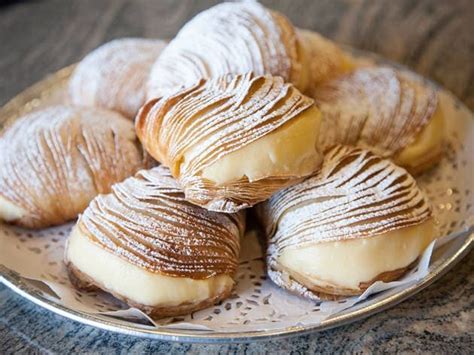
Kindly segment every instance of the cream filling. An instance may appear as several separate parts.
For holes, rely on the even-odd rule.
[[[396,164],[406,167],[415,167],[429,161],[430,159],[435,157],[439,152],[444,134],[444,116],[439,103],[429,123],[425,127],[417,136],[413,143],[412,143],[402,150],[394,159]]]
[[[20,219],[27,215],[27,211],[6,199],[1,196],[0,197],[0,219],[5,221],[8,222],[12,222]]]
[[[184,303],[196,304],[216,296],[233,287],[234,282],[229,275],[220,275],[206,279],[198,280],[182,277],[173,277],[150,272],[140,268],[101,248],[92,242],[75,227],[70,235],[66,249],[66,260],[70,262],[83,273],[90,277],[103,289],[142,305],[157,307],[168,306],[178,306]]]
[[[337,288],[347,288],[358,290],[360,283],[369,282],[382,273],[406,267],[414,261],[432,241],[435,237],[433,221],[431,219],[421,224],[385,233],[373,237],[315,244],[303,247],[284,250],[277,261],[287,272],[300,282],[304,279],[309,281],[312,285],[304,285],[311,289],[314,286],[324,288],[328,287]]]
[[[222,184],[247,177],[250,182],[269,177],[294,176],[300,176],[309,175],[317,169],[321,161],[321,157],[316,147],[320,124],[321,114],[317,108],[312,107],[295,117],[293,121],[272,133],[268,134],[246,146],[225,156],[202,170],[201,176],[218,184]],[[189,160],[189,154],[185,154],[185,161]]]

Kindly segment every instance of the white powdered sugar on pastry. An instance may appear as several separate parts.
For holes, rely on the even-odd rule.
[[[100,193],[108,193],[111,185],[124,179],[147,165],[143,153],[135,134],[132,123],[117,113],[108,110],[80,108],[69,106],[54,106],[22,116],[9,127],[0,138],[0,207],[1,218],[19,225],[33,228],[59,224],[74,218],[85,209],[90,200]]]
[[[202,209],[186,201],[182,191],[167,169],[161,166],[150,170],[143,170],[122,182],[114,185],[110,194],[97,196],[81,216],[71,233],[65,252],[65,260],[71,280],[78,288],[100,288],[155,317],[161,317],[189,313],[209,306],[229,296],[235,283],[234,278],[239,263],[240,241],[245,229],[245,214],[219,214]]]
[[[308,295],[307,286],[297,282],[284,271],[279,263],[280,256],[287,251],[326,243],[357,240],[367,238],[375,238],[380,235],[387,235],[413,227],[421,225],[431,219],[431,208],[423,194],[418,188],[415,181],[406,171],[366,150],[344,146],[336,146],[328,151],[325,156],[321,170],[315,175],[296,185],[287,188],[277,193],[267,201],[258,206],[258,214],[268,237],[267,259],[269,274],[273,281],[283,287]],[[382,270],[393,273],[399,275],[393,270]],[[427,241],[423,241],[418,244],[422,245]],[[395,238],[403,238],[398,234]]]
[[[113,186],[110,194],[97,196],[81,216],[76,227],[93,242],[105,250],[142,269],[167,276],[203,279],[222,274],[233,275],[237,269],[240,246],[240,238],[243,234],[245,226],[245,214],[218,214],[198,207],[186,201],[181,190],[166,168],[161,166],[150,170],[142,170],[133,177]]]
[[[77,66],[70,80],[69,93],[72,102],[77,105],[100,107],[117,111],[129,118],[133,118],[141,106],[145,103],[146,93],[146,83],[151,67],[167,44],[162,40],[135,38],[121,38],[107,43],[90,52]]]
[[[319,123],[319,113],[314,107],[311,99],[303,95],[290,84],[285,84],[282,78],[266,76],[257,77],[250,74],[233,76],[226,76],[207,81],[203,80],[196,85],[175,95],[158,100],[153,100],[143,107],[137,116],[136,123],[137,134],[148,152],[166,166],[170,167],[172,173],[178,180],[189,200],[214,211],[232,212],[248,207],[267,198],[274,192],[310,174],[319,167],[320,156],[316,146]],[[250,181],[247,177],[218,183],[202,176],[203,171],[230,154],[250,145],[265,136],[287,129],[299,118],[310,119],[312,133],[305,142],[297,142],[308,145],[307,149],[310,153],[306,162],[301,166],[302,170],[295,168],[290,171],[281,170],[276,160],[260,179]],[[289,154],[285,156],[293,161],[297,158]],[[236,164],[244,164],[241,159],[237,159]],[[244,159],[253,159],[251,155]]]
[[[437,96],[435,91],[429,87],[391,68],[385,67],[361,68],[350,74],[322,85],[314,89],[313,96],[323,115],[321,127],[320,146],[325,150],[336,144],[356,145],[363,148],[371,150],[384,157],[393,158],[415,141],[417,137],[429,123],[437,109]],[[429,150],[436,150],[441,144],[441,140],[435,140],[425,149]]]
[[[200,79],[213,78],[228,74],[241,74],[252,72],[257,75],[271,74],[283,77],[287,81],[294,83],[299,89],[304,90],[300,85],[302,81],[301,74],[301,59],[298,50],[298,41],[295,30],[289,21],[282,15],[265,8],[257,2],[243,2],[239,3],[224,3],[213,7],[199,14],[185,25],[167,47],[152,68],[148,85],[148,100],[176,93],[180,88],[189,87],[197,83]]]

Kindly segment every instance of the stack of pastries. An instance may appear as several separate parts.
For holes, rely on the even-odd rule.
[[[0,138],[0,219],[22,227],[39,228],[61,224],[78,218],[66,244],[65,261],[72,283],[79,288],[100,288],[156,317],[185,314],[209,306],[226,298],[232,292],[247,218],[257,217],[267,242],[267,274],[276,285],[317,301],[359,294],[377,280],[390,281],[402,277],[436,236],[431,207],[410,173],[419,174],[435,164],[442,156],[443,116],[436,92],[422,82],[390,67],[362,67],[335,44],[316,33],[295,28],[286,17],[255,2],[219,4],[190,20],[169,43],[159,40],[117,39],[91,52],[77,66],[70,80],[68,103],[29,113],[7,128]]]

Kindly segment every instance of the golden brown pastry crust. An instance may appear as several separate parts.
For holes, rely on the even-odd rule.
[[[221,275],[233,277],[237,269],[240,247],[240,239],[245,229],[245,214],[241,212],[237,214],[220,214],[208,211],[193,205],[186,201],[181,190],[166,168],[161,166],[148,170],[142,170],[133,177],[113,186],[110,194],[97,196],[81,216],[76,225],[82,236],[99,247],[130,264],[147,272],[170,277],[203,280]],[[152,306],[140,304],[118,293],[114,292],[80,270],[69,257],[68,246],[66,250],[65,260],[71,280],[75,286],[83,289],[100,288],[155,317],[161,317],[184,314],[209,306],[228,296],[233,288],[226,286],[222,292],[204,301],[183,303],[177,306],[159,305]]]
[[[77,222],[76,228],[94,243],[131,264],[148,271],[175,277],[185,277],[195,279],[203,279],[222,274],[233,274],[237,270],[241,236],[245,227],[245,218],[243,213],[235,214],[218,214],[198,207],[186,201],[181,190],[166,168],[161,166],[150,170],[142,170],[133,177],[113,186],[110,194],[97,196],[89,205]]]
[[[311,31],[301,29],[297,29],[297,34],[303,58],[303,70],[308,77],[305,85],[305,92],[312,92],[317,86],[334,79],[351,71],[355,68],[355,65],[350,57],[340,48],[333,42],[318,33]]]
[[[146,150],[156,159],[169,168],[182,187],[188,200],[210,210],[222,212],[234,212],[251,206],[266,199],[277,190],[294,183],[305,177],[296,171],[287,173],[283,176],[270,176],[254,181],[248,181],[245,176],[241,180],[218,184],[200,176],[202,170],[226,155],[238,150],[277,130],[282,129],[301,113],[312,107],[312,100],[298,92],[291,84],[285,84],[280,77],[263,76],[257,77],[250,74],[233,76],[226,76],[211,80],[202,80],[191,88],[182,91],[177,94],[148,102],[140,111],[135,121],[137,134]],[[192,160],[185,161],[185,154],[191,150],[195,151]]]
[[[431,218],[432,211],[425,197],[416,185],[415,181],[406,171],[368,151],[348,146],[336,146],[327,152],[321,169],[318,173],[298,184],[282,190],[257,207],[258,215],[268,239],[267,264],[269,277],[278,285],[311,298],[318,298],[320,293],[324,296],[333,292],[337,294],[347,295],[355,293],[347,289],[323,289],[312,284],[301,284],[297,281],[305,281],[303,275],[297,280],[282,269],[277,259],[286,248],[299,247],[312,244],[371,237],[395,230],[420,224]],[[381,273],[375,278],[386,281],[402,275],[406,268]],[[360,293],[372,283],[370,281],[360,285]]]
[[[122,180],[148,165],[149,161],[145,158],[141,147],[136,137],[132,123],[117,113],[108,110],[81,108],[70,106],[55,106],[28,114],[13,123],[0,138],[0,197],[23,210],[24,216],[10,222],[24,227],[39,228],[63,223],[74,218],[85,209],[90,200],[98,194],[109,192],[111,185]]]
[[[437,94],[432,88],[394,69],[386,67],[370,67],[358,69],[349,74],[328,82],[315,88],[312,95],[322,114],[321,133],[319,143],[322,149],[326,150],[337,144],[355,145],[365,149],[369,149],[381,156],[392,159],[405,148],[415,141],[416,137],[428,124],[435,113],[438,103]],[[429,154],[414,165],[409,167],[411,171],[420,172],[427,166],[431,166],[441,156],[441,141],[433,154]]]

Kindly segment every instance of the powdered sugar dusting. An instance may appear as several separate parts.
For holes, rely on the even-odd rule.
[[[213,7],[199,14],[186,24],[163,52],[152,68],[148,85],[148,99],[174,94],[182,87],[188,88],[197,83],[200,79],[213,78],[228,74],[242,74],[253,71],[256,75],[272,74],[280,76],[298,86],[300,78],[301,63],[297,51],[297,40],[294,28],[283,15],[272,12],[256,2],[243,2],[241,3],[224,3]]]
[[[142,152],[135,135],[132,123],[115,112],[97,109],[76,108],[69,106],[54,106],[28,114],[16,121],[0,138],[0,196],[27,211],[26,215],[15,223],[29,227],[39,227],[59,224],[74,218],[83,210],[95,195],[108,192],[111,185],[131,175],[144,166]]]
[[[72,102],[77,105],[102,107],[117,111],[130,118],[134,117],[140,107],[144,104],[146,95],[145,88],[151,67],[167,44],[165,41],[139,38],[122,38],[107,43],[99,47],[87,55],[77,66],[70,81],[69,91]]]
[[[274,131],[312,106],[312,100],[298,92],[291,84],[286,84],[280,77],[263,76],[257,77],[250,73],[245,75],[225,76],[212,80],[203,80],[191,88],[169,97],[149,102],[139,113],[136,121],[137,133],[145,148],[151,155],[170,168],[172,173],[179,181],[185,192],[187,199],[213,210],[232,212],[252,205],[267,198],[278,189],[286,186],[302,176],[269,177],[256,182],[240,181],[217,185],[200,177],[200,171],[224,156],[241,148]]]
[[[233,215],[213,213],[197,207],[186,201],[181,190],[166,168],[158,167],[151,170],[143,170],[121,183],[113,186],[111,194],[95,197],[78,222],[78,227],[93,241],[107,250],[135,265],[150,271],[168,275],[201,279],[223,274],[234,274],[237,268],[240,246],[240,238],[243,234],[245,226],[245,215],[241,213]]]
[[[287,288],[289,282],[283,282],[283,276],[276,271],[276,260],[286,248],[324,242],[370,237],[398,229],[422,223],[432,216],[431,208],[422,192],[418,188],[414,179],[403,169],[386,160],[382,159],[367,150],[345,146],[336,146],[327,152],[320,172],[297,185],[292,186],[275,194],[270,200],[259,206],[259,213],[269,239],[267,258],[271,276],[275,276],[275,282]]]
[[[412,78],[408,78],[394,69],[386,67],[361,68],[350,74],[316,88],[313,95],[323,115],[321,126],[320,146],[325,149],[338,144],[358,145],[363,148],[370,149],[383,157],[391,157],[414,141],[417,134],[427,125],[437,106],[437,95],[433,89]]]

